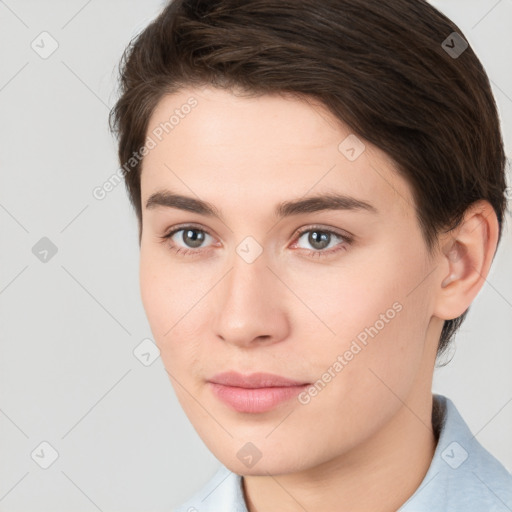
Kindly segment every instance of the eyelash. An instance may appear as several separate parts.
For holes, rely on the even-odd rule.
[[[336,237],[340,238],[344,241],[339,244],[337,249],[321,250],[310,250],[300,249],[306,251],[309,255],[309,257],[326,257],[343,250],[347,249],[346,245],[351,245],[354,238],[348,235],[339,233],[335,231],[317,226],[309,226],[297,232],[294,235],[297,242],[305,233],[312,231],[317,231],[324,234],[334,235]],[[200,249],[189,249],[181,247],[177,247],[169,242],[174,234],[181,231],[190,230],[201,232],[213,237],[207,230],[206,230],[193,225],[184,225],[173,228],[169,233],[160,237],[162,243],[168,245],[173,252],[186,256],[193,256],[203,251]]]

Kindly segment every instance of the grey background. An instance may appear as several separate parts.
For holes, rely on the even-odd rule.
[[[159,357],[147,367],[132,352],[151,333],[139,297],[136,219],[121,183],[100,202],[91,193],[118,170],[115,142],[107,129],[107,115],[116,98],[116,65],[125,46],[161,9],[163,1],[9,1],[0,3],[0,167],[1,171],[0,204],[1,242],[0,271],[0,511],[168,511],[194,493],[215,471],[219,463],[207,450],[179,406]],[[454,357],[449,365],[436,371],[434,391],[451,397],[480,442],[512,471],[512,286],[510,217],[508,213],[503,238],[489,276],[456,340]],[[512,1],[438,0],[433,3],[458,23],[487,69],[500,110],[508,156],[512,156]],[[32,40],[42,48],[41,35],[46,30],[59,45],[54,53],[44,60],[31,46]],[[36,257],[41,241],[46,236],[58,250],[47,254],[45,263]],[[39,444],[46,440],[60,455],[47,470],[39,466],[51,458],[51,450]],[[43,47],[48,51],[52,41],[46,38]]]

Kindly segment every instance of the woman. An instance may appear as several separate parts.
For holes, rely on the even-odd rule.
[[[178,510],[216,511],[317,510],[357,511],[512,510],[512,476],[472,435],[452,401],[431,391],[435,361],[446,349],[488,275],[501,235],[505,205],[505,158],[496,108],[485,71],[457,26],[423,0],[218,0],[175,0],[128,46],[121,63],[121,95],[111,115],[111,125],[119,137],[119,159],[139,224],[141,293],[145,311],[165,366],[184,412],[222,466],[212,480]]]

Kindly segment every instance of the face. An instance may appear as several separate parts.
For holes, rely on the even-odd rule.
[[[189,88],[163,98],[151,117],[147,134],[155,143],[144,158],[141,180],[143,219],[140,260],[140,282],[142,299],[151,329],[178,399],[195,429],[215,456],[230,469],[240,474],[288,473],[313,468],[358,449],[384,429],[405,402],[429,391],[438,332],[432,335],[433,293],[426,278],[432,268],[416,217],[410,188],[381,150],[358,138],[319,104],[277,95],[249,97],[211,88]],[[224,371],[249,376],[262,372],[274,374],[275,379],[222,380]]]

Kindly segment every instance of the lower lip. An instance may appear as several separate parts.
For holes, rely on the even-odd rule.
[[[309,386],[309,384],[295,386],[256,388],[245,388],[222,385],[210,382],[210,385],[213,392],[219,399],[239,412],[252,413],[260,413],[268,411],[276,407],[280,404],[296,396],[303,390]]]

